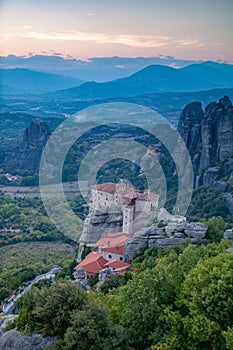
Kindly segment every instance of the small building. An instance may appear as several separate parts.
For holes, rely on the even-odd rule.
[[[127,233],[131,233],[134,231],[133,224],[134,219],[137,214],[144,213],[153,220],[156,214],[159,204],[159,194],[152,193],[148,190],[144,191],[143,193],[125,183],[114,183],[110,182],[108,183],[98,184],[92,187],[92,191],[91,202],[90,207],[93,212],[97,210],[108,210],[108,208],[115,207],[121,208],[123,215],[123,232]]]
[[[126,243],[128,239],[134,236],[120,232],[116,232],[114,233],[109,233],[107,234],[97,242],[95,244],[92,252],[87,255],[84,260],[79,263],[75,268],[76,270],[82,268],[86,273],[88,278],[93,276],[98,273],[104,268],[111,267],[114,273],[123,273],[130,268],[130,264],[124,262],[124,250]]]
[[[83,268],[87,275],[87,277],[91,277],[98,273],[101,270],[105,268],[105,264],[108,262],[107,260],[103,258],[103,253],[101,252],[97,252],[93,251],[87,255],[84,260],[79,263],[75,268],[76,270],[80,268]]]
[[[131,265],[130,264],[125,262],[121,262],[117,260],[112,260],[108,262],[105,265],[105,267],[111,267],[113,271],[113,273],[118,274],[123,274],[129,269]]]

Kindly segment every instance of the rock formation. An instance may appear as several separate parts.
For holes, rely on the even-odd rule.
[[[227,192],[227,185],[232,186],[233,180],[233,106],[228,96],[223,96],[218,103],[214,102],[209,103],[203,112],[200,102],[195,102],[187,105],[182,112],[178,126],[178,130],[182,137],[186,145],[191,157],[193,165],[195,180],[195,188],[204,185],[208,185],[216,187],[222,194],[230,214],[233,218],[233,198],[231,193]]]
[[[46,122],[41,120],[37,120],[32,122],[31,122],[30,126],[25,130],[23,137],[14,148],[10,149],[7,153],[3,163],[6,169],[10,172],[11,170],[15,173],[19,172],[23,174],[30,175],[37,173],[40,165],[41,154],[49,137],[52,134]]]
[[[78,270],[77,268],[73,274],[76,283],[81,286],[86,290],[91,290],[91,288],[88,284],[87,281],[88,283],[87,279],[87,275],[84,269],[82,268],[78,268]]]
[[[119,208],[104,208],[96,210],[90,212],[85,221],[84,225],[83,232],[80,238],[80,242],[85,244],[92,245],[101,238],[104,234],[114,232],[122,232],[123,220],[123,216],[120,206]]]
[[[124,254],[126,261],[131,261],[142,249],[147,248],[154,246],[160,249],[176,245],[182,245],[187,239],[193,244],[197,245],[202,244],[207,242],[206,237],[207,230],[207,226],[201,223],[182,223],[182,224],[167,226],[160,228],[157,227],[157,225],[153,225],[142,233],[134,235],[134,237],[128,240],[125,249]]]
[[[101,290],[101,286],[105,283],[105,281],[113,276],[113,271],[111,267],[107,267],[109,268],[102,269],[99,273],[99,281],[96,286],[96,290],[99,291]]]
[[[56,341],[56,337],[49,337],[43,338],[41,335],[33,333],[31,336],[27,336],[23,335],[19,332],[17,330],[13,329],[4,333],[0,336],[0,349],[3,350],[42,350],[46,347],[51,345]]]
[[[217,180],[221,177],[227,176],[230,177],[233,173],[233,107],[230,100],[226,95],[217,102],[212,102],[206,106],[205,111],[203,111],[200,102],[195,102],[190,104],[185,107],[181,115],[178,127],[178,129],[186,145],[192,159],[196,180],[196,186],[205,185],[214,185]]]

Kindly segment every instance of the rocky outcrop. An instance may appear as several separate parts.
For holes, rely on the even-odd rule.
[[[74,273],[73,274],[73,275],[75,279],[76,283],[82,286],[86,286],[87,284],[87,275],[84,269],[83,268],[79,268],[77,269],[76,269]]]
[[[83,231],[81,236],[79,242],[91,246],[107,233],[116,232],[121,232],[123,223],[123,216],[121,208],[115,207],[110,208],[103,208],[95,211],[91,210],[85,221]]]
[[[19,332],[17,330],[13,329],[4,333],[0,336],[0,349],[3,350],[42,350],[46,347],[53,344],[56,340],[57,339],[53,337],[49,337],[43,338],[41,335],[33,333],[31,336],[27,336],[23,335]]]
[[[192,159],[196,180],[196,185],[213,185],[220,178],[218,177],[230,176],[233,171],[233,107],[230,100],[226,95],[217,102],[212,102],[206,106],[205,111],[203,111],[200,103],[196,102],[192,103],[185,107],[181,115],[178,127],[178,130],[182,137],[186,145]]]
[[[110,267],[103,269],[99,272],[99,281],[96,286],[96,290],[99,291],[101,290],[101,286],[105,283],[106,280],[110,278],[114,275],[113,272],[112,268]]]
[[[199,151],[201,146],[200,133],[201,125],[204,115],[204,111],[202,110],[202,106],[200,102],[194,102],[187,105],[182,112],[180,118],[178,126],[178,131],[181,135],[184,141],[192,159],[194,168],[197,170],[200,159]]]
[[[145,230],[145,232],[140,234],[136,235],[128,240],[125,249],[124,254],[126,261],[131,261],[142,249],[147,248],[154,246],[161,249],[176,245],[182,245],[187,239],[193,244],[198,245],[207,242],[206,238],[207,230],[207,226],[201,223],[182,223],[182,224],[167,226],[160,228],[157,227],[157,225],[152,225],[149,230]]]
[[[195,181],[195,187],[206,185],[215,186],[222,194],[230,214],[233,219],[233,198],[231,193],[227,192],[227,186],[232,184],[233,180],[233,106],[228,96],[223,96],[218,103],[214,102],[209,103],[203,111],[200,103],[196,102],[190,104],[184,108],[179,121],[178,130],[182,137],[190,154],[193,165]]]
[[[29,175],[37,173],[39,169],[40,161],[42,152],[48,139],[51,134],[49,127],[45,121],[39,120],[31,122],[30,126],[25,130],[23,137],[14,148],[10,149],[6,155],[3,164],[6,169],[10,172],[16,173],[18,172],[22,174]]]

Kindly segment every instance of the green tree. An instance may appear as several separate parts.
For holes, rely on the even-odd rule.
[[[207,238],[212,242],[220,242],[223,237],[224,231],[225,228],[226,230],[227,225],[224,221],[222,217],[218,216],[216,217],[212,217],[207,220],[200,221],[206,225],[207,225],[208,229],[207,234]]]
[[[199,220],[202,218],[207,219],[214,216],[218,216],[218,215],[222,217],[226,220],[228,218],[229,212],[226,206],[225,202],[223,198],[217,189],[209,186],[201,186],[194,190],[191,203],[188,210],[187,215],[188,219],[193,220]]]
[[[23,296],[23,307],[17,322],[17,328],[24,332],[28,329],[28,323],[30,323],[30,331],[34,330],[45,336],[49,335],[51,336],[58,335],[62,336],[70,325],[72,312],[76,309],[81,309],[84,307],[87,300],[87,295],[83,289],[70,280],[66,279],[67,280],[60,280],[56,283],[53,283],[50,288],[42,288],[44,289],[33,288]]]
[[[232,272],[233,266],[233,254],[222,253],[214,257],[204,260],[200,260],[196,267],[190,273],[184,282],[182,291],[179,303],[182,310],[184,311],[182,320],[184,329],[183,334],[183,343],[187,349],[201,349],[205,350],[209,349],[218,350],[225,349],[225,341],[223,331],[227,331],[228,327],[232,327],[233,323],[233,303],[232,299],[233,291],[233,276]]]
[[[110,320],[108,316],[106,311],[99,305],[91,304],[91,302],[85,310],[75,310],[72,316],[71,326],[67,330],[64,339],[64,343],[63,350],[70,350],[74,349],[85,350],[87,349],[92,350],[101,349],[106,350],[119,349],[127,349],[127,345],[124,338],[124,334],[121,328],[113,325]]]
[[[223,335],[226,341],[226,349],[232,350],[233,348],[233,327],[228,327],[227,331],[225,331],[224,330]]]

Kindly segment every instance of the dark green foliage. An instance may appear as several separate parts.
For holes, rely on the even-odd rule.
[[[77,216],[83,220],[84,220],[89,211],[89,210],[88,206],[86,202],[80,194],[78,194],[68,199],[68,201],[72,209]]]
[[[9,296],[9,291],[5,288],[1,288],[0,291],[0,303]]]
[[[201,218],[206,219],[215,216],[220,216],[226,220],[230,217],[228,217],[229,213],[223,198],[217,189],[207,186],[202,186],[194,190],[191,203],[187,213],[187,217],[191,220],[200,220]]]
[[[77,264],[77,261],[75,260],[73,260],[69,265],[64,267],[56,276],[56,278],[57,280],[61,278],[69,277],[72,280],[74,280],[73,273],[74,273],[74,269]]]
[[[120,327],[114,326],[111,322],[106,311],[101,307],[97,305],[90,303],[85,310],[77,310],[73,313],[71,322],[71,326],[67,330],[64,339],[64,344],[63,349],[66,350],[78,349],[81,350],[92,350],[101,349],[106,350],[119,349],[127,349]]]
[[[127,283],[132,277],[132,276],[130,272],[127,272],[123,275],[115,275],[105,281],[103,285],[101,287],[101,292],[104,294],[106,294],[110,292],[110,290],[114,289],[127,284]]]
[[[19,316],[15,323],[17,329],[26,334],[29,334],[34,331],[41,333],[44,336],[59,336],[59,341],[48,349],[62,349],[66,350],[79,349],[103,349],[108,350],[115,349],[119,350],[123,348],[127,349],[124,338],[122,327],[113,324],[107,311],[100,306],[88,301],[88,295],[84,290],[73,282],[66,279],[53,284],[50,288],[39,289],[34,287],[22,297],[22,308]]]
[[[29,281],[33,280],[35,276],[40,275],[50,270],[55,263],[63,267],[68,267],[68,275],[70,276],[74,263],[75,252],[74,247],[66,244],[46,242],[43,243],[36,242],[32,243],[21,243],[0,248],[0,301],[14,294],[16,290]],[[45,281],[39,281],[40,288],[44,285]]]
[[[88,285],[93,288],[98,282],[99,280],[99,275],[98,273],[88,279]]]
[[[34,287],[22,297],[22,309],[16,323],[18,329],[23,332],[26,332],[35,330],[41,333],[43,336],[64,335],[66,330],[70,325],[72,312],[76,309],[82,309],[86,302],[87,296],[84,290],[78,287],[75,283],[68,280],[60,280],[59,282],[52,284],[51,288],[37,289],[39,288]]]
[[[202,220],[202,221],[206,226],[207,224],[208,229],[207,233],[207,237],[210,241],[211,242],[220,242],[222,238],[223,240],[224,230],[226,229],[227,225],[224,221],[220,216],[216,217],[212,217],[207,220]]]
[[[136,164],[124,159],[114,159],[104,164],[99,170],[97,175],[98,181],[98,183],[113,182],[117,183],[118,182],[122,179],[129,181],[132,185],[133,187],[137,188],[142,191],[146,189],[147,184],[144,178],[144,177],[139,176],[140,174],[140,167]]]
[[[85,245],[84,248],[84,249],[81,255],[81,260],[84,260],[85,258],[92,250],[90,247]]]
[[[69,280],[60,280],[49,288],[40,289],[34,288],[23,297],[22,308],[16,326],[22,331],[28,333],[35,331],[45,335],[55,335],[59,336],[58,342],[48,349],[53,350],[100,349],[109,350],[113,349],[122,350],[144,350],[152,346],[153,350],[231,350],[233,322],[233,255],[228,253],[227,249],[233,245],[229,240],[223,240],[219,243],[212,243],[206,246],[197,246],[187,243],[181,247],[173,247],[159,251],[155,248],[146,249],[135,259],[130,272],[122,276],[114,276],[104,283],[101,293],[85,291]],[[221,229],[222,221],[219,217],[207,221],[218,229]]]
[[[191,245],[181,248],[171,248],[155,258],[155,266],[151,268],[149,262],[148,269],[144,260],[138,266],[138,271],[128,283],[114,292],[114,299],[110,298],[110,305],[115,321],[125,327],[126,333],[133,349],[143,350],[153,344],[157,344],[152,348],[157,350],[162,349],[174,350],[189,349],[217,349],[226,349],[223,331],[233,326],[232,309],[233,302],[232,297],[232,272],[233,256],[225,252],[230,243],[224,240],[219,244],[211,244],[207,246],[196,247]]]

